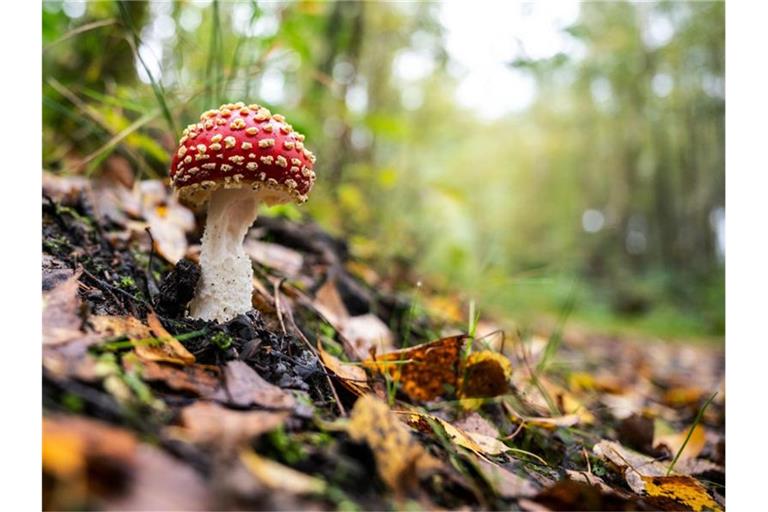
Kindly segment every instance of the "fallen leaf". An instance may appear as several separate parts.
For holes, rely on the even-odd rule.
[[[478,463],[485,479],[489,482],[499,496],[508,499],[526,497],[530,497],[536,494],[537,490],[535,485],[529,480],[497,464],[482,459],[478,459]]]
[[[512,372],[511,363],[507,357],[497,352],[486,350],[469,353],[464,363],[459,382],[457,395],[461,398],[487,398],[505,394],[509,391],[508,380]]]
[[[480,434],[494,438],[498,438],[500,434],[498,428],[492,424],[478,413],[473,411],[472,413],[452,423],[457,427],[469,434]]]
[[[284,412],[254,411],[244,411],[228,409],[214,402],[198,401],[191,405],[183,408],[180,414],[180,427],[169,427],[168,432],[174,437],[180,438],[193,443],[217,447],[230,447],[239,445],[274,429],[282,424],[289,415]]]
[[[672,499],[684,505],[695,512],[700,512],[704,510],[713,511],[721,511],[722,509],[710,496],[704,486],[695,479],[689,476],[643,476],[642,479],[645,485],[645,491],[649,496]]]
[[[221,387],[220,370],[218,366],[197,364],[182,366],[168,364],[151,361],[143,361],[141,365],[142,369],[142,376],[146,381],[163,382],[170,388],[178,391],[189,392],[204,398],[212,398]],[[123,361],[130,369],[130,362]]]
[[[456,388],[459,374],[461,351],[467,339],[466,335],[457,335],[412,347],[378,355],[373,359],[367,359],[362,362],[368,368],[383,373],[387,373],[400,385],[402,390],[410,399],[418,401],[429,401],[444,395],[452,394]]]
[[[195,220],[193,212],[180,204],[160,180],[144,180],[138,183],[137,191],[140,196],[142,207],[142,214],[149,225],[157,252],[170,263],[175,264],[186,254],[188,247],[186,233],[193,230],[195,226]]]
[[[342,384],[354,394],[359,396],[371,392],[371,389],[368,383],[368,377],[364,369],[360,366],[342,362],[319,346],[318,353],[322,362],[339,380]]]
[[[243,361],[235,360],[227,362],[224,372],[225,376],[225,386],[216,392],[215,399],[222,402],[242,407],[257,405],[268,408],[283,409],[292,409],[295,405],[295,400],[291,394],[265,380]]]
[[[616,466],[623,474],[626,481],[629,486],[635,493],[642,494],[645,489],[645,485],[643,477],[658,477],[666,475],[668,464],[661,463],[652,458],[633,451],[624,447],[618,443],[611,441],[603,440],[594,445],[593,451],[599,458]]]
[[[323,494],[327,488],[325,481],[300,472],[272,460],[262,457],[251,451],[241,452],[240,460],[256,479],[265,486],[274,491],[280,491],[295,494]]]
[[[129,315],[125,316],[95,315],[88,318],[88,321],[95,332],[106,338],[111,338],[126,337],[133,340],[144,339],[148,339],[153,337],[152,333],[149,327],[136,318]]]
[[[672,407],[684,407],[690,405],[697,404],[704,395],[704,390],[697,387],[674,387],[667,390],[662,397],[662,401],[666,404]]]
[[[653,510],[641,500],[633,497],[625,497],[612,492],[602,492],[601,487],[587,482],[565,479],[555,483],[531,499],[520,500],[521,509],[531,512],[539,512],[557,510]]]
[[[329,279],[316,291],[313,303],[314,308],[321,313],[324,318],[338,331],[342,331],[345,323],[350,316],[337,289],[333,281]]]
[[[700,425],[696,425],[691,434],[686,445],[686,440],[690,427],[680,432],[676,432],[662,435],[657,432],[654,435],[653,445],[656,450],[665,448],[673,458],[685,443],[685,447],[680,456],[679,460],[694,459],[699,455],[706,445],[706,433],[704,428]]]
[[[293,278],[299,275],[304,261],[303,255],[297,251],[278,244],[257,241],[247,237],[243,245],[246,254],[260,264],[272,269],[276,270],[287,277]]]
[[[78,294],[80,270],[50,291],[43,294],[43,344],[48,345],[61,344],[84,336],[81,326],[82,322],[79,316],[80,300]]]
[[[147,361],[166,362],[184,365],[194,364],[196,358],[174,337],[166,330],[154,312],[150,312],[147,317],[148,324],[155,338],[159,339],[161,343],[155,344],[148,344],[140,343],[135,345],[135,351],[140,358]]]
[[[570,390],[574,392],[593,391],[615,394],[623,393],[623,389],[618,379],[612,376],[606,375],[595,375],[585,372],[574,372],[569,375],[568,381]]]
[[[439,462],[427,453],[421,445],[413,438],[408,430],[390,410],[385,403],[369,394],[358,398],[351,412],[349,423],[347,428],[350,436],[355,441],[367,443],[373,452],[380,477],[390,488],[397,492],[402,492],[412,489],[423,474],[440,466]]]
[[[376,315],[370,313],[368,314],[354,316],[347,318],[342,327],[341,332],[351,345],[357,359],[361,360],[369,356],[373,348],[378,353],[391,351],[394,347],[393,343],[394,337],[388,326]]]
[[[125,492],[115,495],[104,496],[99,508],[106,510],[121,511],[145,511],[152,510],[175,511],[203,511],[215,509],[214,496],[207,481],[190,466],[152,445],[141,443],[135,451],[133,470],[127,480],[129,487]]]

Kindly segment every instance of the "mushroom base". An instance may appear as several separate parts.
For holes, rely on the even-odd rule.
[[[243,249],[243,240],[248,230],[256,219],[261,198],[258,194],[248,188],[240,189],[220,189],[211,193],[208,205],[207,218],[200,255],[201,275],[194,298],[190,303],[189,312],[191,317],[212,321],[225,322],[252,309],[253,271],[251,260]]]

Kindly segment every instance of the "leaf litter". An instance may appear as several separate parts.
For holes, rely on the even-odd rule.
[[[467,305],[452,295],[425,292],[423,309],[394,291],[404,285],[397,276],[349,257],[343,241],[332,238],[313,224],[266,217],[258,220],[248,237],[256,271],[253,311],[220,325],[184,317],[199,274],[193,251],[198,242],[192,214],[177,203],[160,182],[136,182],[114,171],[95,185],[86,180],[43,174],[43,468],[44,509],[219,509],[223,508],[324,509],[558,509],[719,510],[725,508],[723,355],[720,349],[611,338],[566,327],[557,352],[548,349],[548,336],[557,328],[545,326],[528,335],[484,336],[498,331],[499,318],[474,319],[480,339],[464,333]],[[703,411],[704,400],[716,390],[720,395]]]

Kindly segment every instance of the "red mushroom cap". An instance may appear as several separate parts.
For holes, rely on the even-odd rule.
[[[264,194],[265,201],[272,204],[294,201],[301,203],[305,202],[316,178],[313,169],[315,156],[303,146],[304,136],[287,124],[284,117],[258,105],[239,103],[222,105],[218,110],[210,110],[200,115],[200,123],[189,125],[184,131],[172,160],[170,172],[171,181],[182,201],[196,208],[206,202],[211,192],[220,188],[241,188],[247,186]]]

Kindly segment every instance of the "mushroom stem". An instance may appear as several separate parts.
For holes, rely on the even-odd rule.
[[[200,259],[201,275],[194,297],[190,304],[190,317],[225,322],[252,309],[253,271],[251,261],[243,248],[243,240],[249,228],[256,219],[261,198],[248,187],[240,189],[218,189],[211,194],[208,206],[206,225],[203,237]]]

